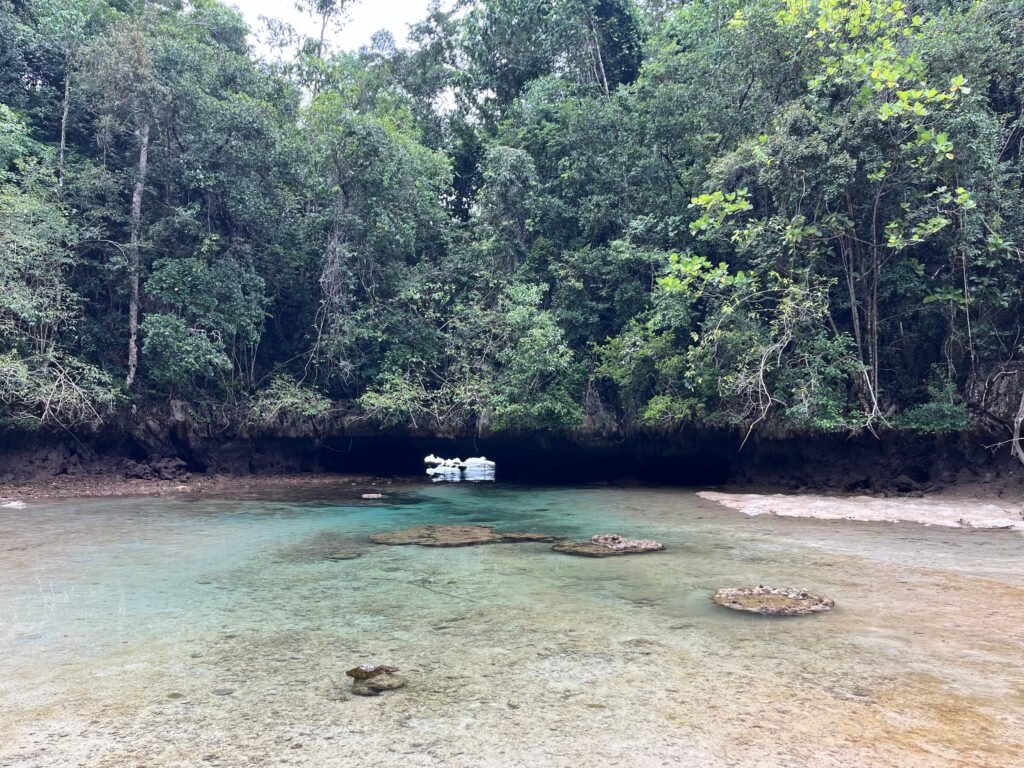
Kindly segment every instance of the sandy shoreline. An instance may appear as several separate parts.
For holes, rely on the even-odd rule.
[[[698,496],[751,516],[766,515],[812,518],[826,520],[850,520],[866,522],[911,522],[920,524],[960,528],[1006,529],[1024,531],[1024,504],[1023,500],[987,499],[972,497],[954,498],[943,496],[915,498],[856,496],[832,496],[809,494],[728,493],[713,491],[701,491]]]

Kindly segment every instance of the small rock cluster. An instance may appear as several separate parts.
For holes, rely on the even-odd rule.
[[[346,676],[353,678],[352,694],[363,696],[376,696],[386,691],[396,690],[405,687],[408,681],[395,673],[399,671],[397,667],[386,665],[379,665],[363,664],[347,671]]]

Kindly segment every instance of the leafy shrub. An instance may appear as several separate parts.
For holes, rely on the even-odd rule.
[[[256,424],[266,426],[277,424],[284,420],[307,419],[316,419],[331,410],[331,401],[319,392],[304,386],[289,375],[279,374],[273,378],[269,387],[257,393],[250,401],[251,413],[251,421]]]

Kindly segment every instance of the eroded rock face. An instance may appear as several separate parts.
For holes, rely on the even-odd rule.
[[[760,585],[753,588],[732,588],[719,590],[712,595],[712,600],[715,604],[734,610],[761,614],[767,616],[778,616],[783,617],[800,616],[831,611],[835,602],[830,598],[791,588],[780,588]]]
[[[499,543],[545,542],[558,541],[557,537],[535,532],[518,532],[502,534],[487,526],[471,525],[430,525],[402,530],[372,534],[369,539],[375,543],[394,546],[415,545],[431,547],[455,547]]]
[[[640,540],[627,539],[617,534],[603,534],[593,536],[590,542],[567,541],[555,544],[552,550],[565,554],[587,557],[605,557],[655,552],[664,550],[664,545],[658,542],[644,539]]]

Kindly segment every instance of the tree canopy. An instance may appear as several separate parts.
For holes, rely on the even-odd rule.
[[[0,0],[0,417],[7,425],[89,425],[141,402],[175,399],[221,406],[266,426],[288,415],[311,419],[337,408],[390,428],[456,435],[508,431],[727,428],[744,435],[901,430],[956,433],[978,419],[1012,437],[1012,420],[970,402],[967,394],[1013,367],[1024,351],[1024,4],[1018,0],[470,0],[432,8],[403,48],[384,35],[357,53],[330,50],[327,34],[307,40],[281,33],[282,59],[258,59],[240,13],[218,0]],[[325,30],[344,17],[346,2],[304,2]]]

